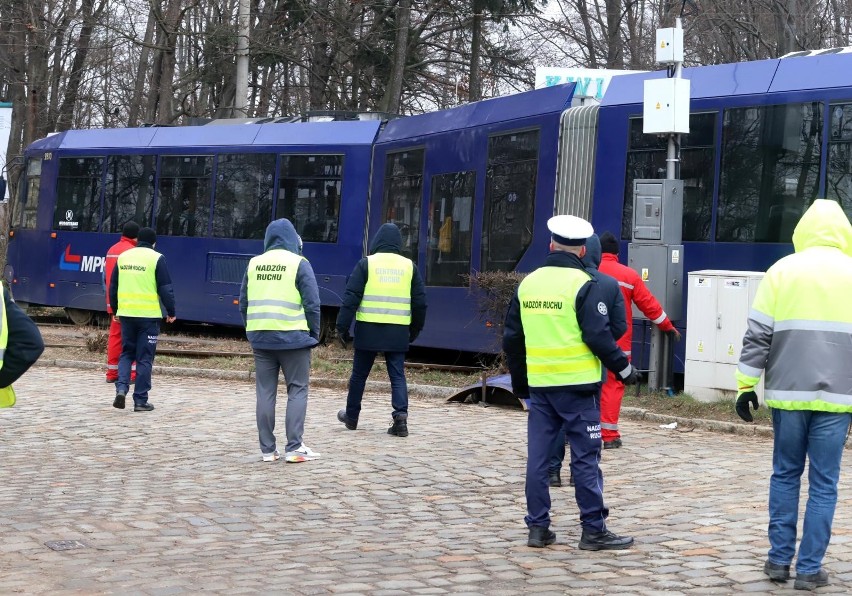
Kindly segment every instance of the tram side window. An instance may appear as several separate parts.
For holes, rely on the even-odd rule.
[[[710,239],[715,161],[715,143],[716,113],[697,113],[690,115],[690,133],[681,137],[681,150],[680,179],[684,180],[684,196],[682,226],[682,238],[686,241],[706,241]],[[637,179],[666,178],[667,138],[643,134],[643,119],[639,117],[630,119],[630,145],[627,156],[627,171],[622,219],[621,237],[629,241],[632,236],[633,194],[633,182]]]
[[[828,156],[826,190],[826,198],[837,201],[841,204],[848,217],[852,218],[852,104],[830,105],[830,123],[828,145]]]
[[[56,202],[53,226],[53,230],[93,232],[98,230],[100,215],[100,204],[104,158],[100,157],[85,158],[77,157],[75,158],[60,158],[56,194]]]
[[[476,176],[474,170],[433,176],[432,181],[432,192],[430,204],[429,237],[427,252],[427,261],[426,284],[430,286],[466,286],[467,282],[464,276],[470,272],[473,205]]]
[[[402,237],[402,254],[417,263],[418,258],[420,217],[422,192],[423,188],[424,149],[415,149],[387,154],[383,202],[383,223],[394,223],[400,228]]]
[[[271,219],[272,207],[273,184],[276,156],[272,154],[221,154],[218,158],[213,220],[213,237],[245,239],[264,239],[265,230]]]
[[[490,137],[488,149],[488,166],[486,179],[484,219],[481,256],[481,271],[512,271],[531,243],[533,223],[539,147],[539,130],[534,130]]]
[[[111,233],[120,233],[124,224],[132,220],[142,226],[148,225],[151,220],[154,188],[154,177],[156,165],[156,155],[121,155],[108,157],[107,164],[106,188],[104,206],[105,212],[102,230]]]
[[[194,237],[207,235],[210,206],[212,164],[213,158],[209,156],[162,156],[161,159],[156,224],[156,232],[161,235],[184,236]]]
[[[791,242],[793,230],[802,214],[818,195],[823,118],[821,102],[729,109],[724,112],[721,173],[716,240],[728,242]]]
[[[282,155],[279,176],[279,194],[276,210],[276,218],[288,218],[294,226],[304,242],[322,242],[333,243],[337,242],[338,234],[342,181],[343,163],[344,159],[342,155]]]
[[[19,196],[21,197],[16,206],[18,211],[12,220],[20,222],[20,227],[26,229],[32,229],[36,228],[39,199],[42,158],[34,159],[30,158],[27,162],[25,178]]]

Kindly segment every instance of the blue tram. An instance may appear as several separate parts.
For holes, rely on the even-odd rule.
[[[556,212],[589,217],[598,231],[620,231],[625,250],[630,237],[632,179],[665,177],[665,139],[642,134],[642,91],[645,78],[666,76],[661,72],[614,77],[601,105],[572,107],[574,84],[556,86],[390,121],[258,123],[186,127],[68,131],[41,140],[29,146],[5,273],[18,301],[66,307],[78,320],[104,309],[100,270],[104,253],[128,218],[154,227],[175,279],[179,318],[221,324],[240,324],[234,302],[248,258],[261,251],[264,226],[274,217],[290,217],[304,241],[304,252],[318,275],[326,325],[333,321],[346,278],[378,226],[391,220],[402,228],[406,255],[416,260],[427,286],[430,313],[417,345],[474,351],[494,351],[500,344],[471,297],[466,276],[475,271],[529,271],[540,264],[547,249],[546,220]],[[800,57],[684,69],[692,82],[691,133],[682,137],[680,176],[685,182],[684,220],[685,270],[712,269],[762,270],[791,250],[791,233],[802,212],[817,196],[837,200],[852,214],[852,54],[831,51]]]

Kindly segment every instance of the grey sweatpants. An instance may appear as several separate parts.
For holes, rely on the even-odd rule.
[[[275,427],[275,411],[278,386],[279,370],[283,370],[287,388],[287,405],[285,419],[285,428],[287,440],[286,451],[293,451],[301,447],[307,404],[311,354],[310,348],[290,350],[270,350],[254,349],[254,354],[256,373],[256,416],[261,453],[270,453],[276,450]]]

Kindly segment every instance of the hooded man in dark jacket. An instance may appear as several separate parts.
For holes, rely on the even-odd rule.
[[[311,355],[311,349],[318,344],[320,325],[320,303],[316,279],[310,263],[301,255],[302,242],[291,222],[286,219],[278,219],[269,224],[265,232],[264,253],[251,259],[241,286],[239,307],[254,354],[256,373],[256,417],[263,462],[273,462],[280,457],[274,432],[279,371],[283,370],[288,394],[285,427],[287,439],[285,462],[298,463],[318,458],[321,454],[313,451],[302,442],[307,405]]]
[[[586,270],[597,281],[602,299],[607,308],[611,334],[616,341],[627,331],[626,313],[623,296],[617,280],[610,276],[602,273],[598,270],[602,257],[601,241],[596,233],[586,240],[586,252],[581,260]],[[565,456],[566,430],[564,425],[557,434],[552,448],[549,475],[549,483],[551,487],[562,487],[561,476],[561,467]],[[573,473],[569,477],[569,485],[573,486]]]
[[[404,368],[405,354],[424,326],[427,306],[424,286],[421,276],[411,260],[401,255],[402,237],[399,229],[395,224],[389,223],[381,226],[371,244],[369,256],[360,260],[350,276],[336,324],[337,332],[345,344],[350,338],[349,329],[354,317],[355,324],[353,368],[349,383],[346,409],[339,411],[337,417],[350,430],[356,430],[365,384],[377,354],[383,351],[391,386],[393,414],[393,422],[388,434],[407,437],[408,397]]]

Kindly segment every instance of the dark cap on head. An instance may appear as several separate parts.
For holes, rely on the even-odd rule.
[[[600,241],[602,253],[617,254],[619,253],[619,243],[613,233],[607,231],[600,235]]]
[[[157,238],[154,230],[148,227],[144,227],[139,231],[138,236],[138,241],[141,242],[147,243],[152,245],[155,244]]]
[[[125,223],[122,229],[122,236],[132,239],[136,239],[140,230],[140,226],[134,221],[129,221]]]

